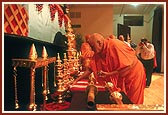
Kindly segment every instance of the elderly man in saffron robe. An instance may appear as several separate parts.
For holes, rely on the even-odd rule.
[[[87,70],[84,74],[77,78],[75,82],[80,79],[87,76],[88,75],[92,72],[94,73],[95,77],[100,84],[104,85],[103,82],[107,82],[108,81],[112,82],[119,92],[118,88],[120,88],[122,92],[123,91],[124,91],[128,98],[135,104],[143,104],[144,98],[144,91],[146,83],[145,76],[145,70],[142,64],[138,59],[135,54],[135,51],[126,44],[121,41],[117,39],[104,39],[104,38],[101,34],[95,33],[90,37],[89,41],[90,45],[95,53],[92,60],[90,70]]]

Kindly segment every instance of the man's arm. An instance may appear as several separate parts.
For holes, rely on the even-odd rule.
[[[84,73],[75,79],[72,85],[70,86],[72,86],[78,82],[80,80],[86,77],[90,77],[88,76],[93,72],[91,70],[87,69],[88,70],[84,71]]]
[[[101,70],[99,73],[100,76],[104,77],[116,74],[122,74],[122,72],[124,72],[130,69],[131,67],[132,66],[127,66],[123,68],[121,68],[121,69],[110,72],[106,72]]]
[[[143,49],[145,49],[146,53],[154,53],[154,48],[153,44],[148,44],[147,46],[145,45],[144,44]]]

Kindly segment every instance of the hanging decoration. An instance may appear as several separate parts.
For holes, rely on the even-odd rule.
[[[58,12],[58,18],[59,26],[62,27],[63,20],[65,25],[65,27],[68,23],[69,19],[68,17],[64,12],[60,5],[56,4],[50,4],[48,5],[50,10],[50,15],[51,21],[54,21],[56,12]],[[44,4],[36,4],[36,10],[40,13],[41,13],[44,6],[42,5]]]
[[[58,11],[58,18],[59,26],[62,27],[62,22],[64,18],[64,13],[62,9],[59,5],[55,4],[49,4],[50,11],[51,21],[54,21],[56,11],[57,13]]]
[[[58,12],[58,18],[59,26],[62,27],[62,22],[64,18],[64,16],[63,12],[59,11]]]
[[[62,8],[63,13],[62,17],[61,17],[64,22],[66,28],[66,26],[67,26],[69,21],[70,21],[69,17],[67,15],[69,12],[69,5],[63,4],[59,6]],[[62,22],[61,20],[60,24],[61,26],[61,22]]]
[[[43,8],[43,4],[36,4],[36,10],[40,13],[41,13]]]
[[[65,14],[64,17],[64,21],[65,27],[67,27],[69,22],[70,22],[70,21],[69,17]]]
[[[54,21],[55,15],[55,14],[57,10],[56,4],[49,4],[50,12],[51,21]]]
[[[53,4],[48,4],[48,9],[49,7],[51,21],[54,21],[56,13],[57,11],[58,15],[58,23],[60,28],[64,26],[66,27],[69,26],[70,20],[67,14],[69,13],[69,6],[67,5]],[[41,13],[44,6],[43,4],[35,4],[36,6],[36,10],[40,13]]]

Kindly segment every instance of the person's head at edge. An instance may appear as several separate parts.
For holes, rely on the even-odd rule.
[[[148,42],[149,41],[145,38],[142,38],[141,40],[141,44],[145,44],[145,46]]]
[[[97,33],[94,33],[90,36],[89,43],[92,49],[95,53],[100,53],[102,51],[104,42],[104,38],[101,34]]]
[[[90,34],[86,34],[88,35],[85,35],[85,41],[88,42],[90,37],[92,36]]]
[[[124,37],[125,36],[121,35],[119,36],[119,40],[124,41]]]

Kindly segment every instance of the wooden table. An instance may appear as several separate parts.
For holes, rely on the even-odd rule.
[[[43,97],[44,95],[43,107],[45,110],[45,106],[47,95],[47,84],[48,68],[47,70],[48,64],[53,63],[54,63],[55,66],[56,59],[56,57],[49,57],[45,59],[41,58],[38,58],[34,60],[28,59],[12,59],[12,66],[14,67],[13,70],[14,83],[15,93],[15,109],[19,108],[18,100],[17,95],[17,78],[16,80],[17,74],[17,69],[15,68],[19,67],[23,67],[30,68],[30,101],[29,108],[27,109],[34,111],[35,111],[37,106],[35,102],[35,74],[36,68],[38,68],[42,67],[43,69],[42,73],[43,79]],[[54,72],[54,76],[55,75],[55,71]],[[54,66],[54,70],[56,69],[55,68]]]

